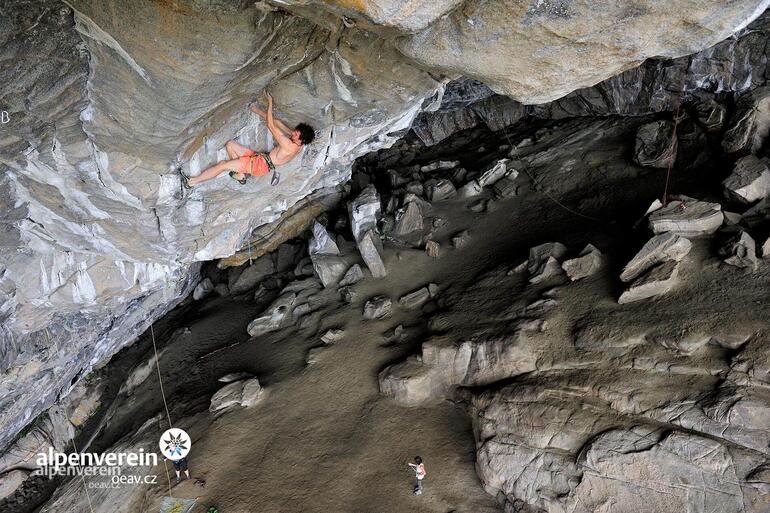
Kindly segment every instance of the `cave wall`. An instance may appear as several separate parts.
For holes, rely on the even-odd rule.
[[[520,2],[400,1],[347,2],[283,1],[264,2],[79,0],[22,4],[5,0],[0,28],[0,73],[9,87],[0,92],[0,103],[11,119],[0,128],[0,196],[4,212],[0,256],[0,398],[0,446],[5,446],[22,427],[64,393],[93,366],[102,363],[186,295],[196,282],[198,262],[231,255],[254,228],[277,220],[284,211],[315,190],[346,181],[355,157],[392,143],[420,111],[439,105],[445,80],[462,74],[484,80],[496,91],[528,104],[553,99],[622,71],[652,55],[680,55],[712,45],[753,20],[770,1],[698,2],[679,0],[663,11],[652,3],[624,2],[600,8],[581,3]],[[318,128],[319,140],[283,171],[279,188],[255,180],[243,187],[222,178],[183,196],[175,167],[194,174],[224,155],[222,145],[231,137],[262,150],[271,144],[264,126],[246,107],[265,86],[274,94],[279,115],[291,123],[308,120]]]

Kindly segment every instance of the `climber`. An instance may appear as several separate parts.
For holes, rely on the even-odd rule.
[[[416,483],[414,489],[414,495],[421,495],[423,491],[423,486],[422,482],[426,474],[425,467],[420,456],[415,456],[414,463],[407,463],[415,471],[416,479]]]
[[[267,112],[252,103],[250,110],[266,120],[267,127],[277,144],[269,153],[257,152],[232,140],[226,143],[225,148],[230,159],[221,161],[205,170],[198,176],[190,177],[180,171],[183,186],[188,189],[194,186],[212,179],[229,170],[229,175],[241,184],[245,184],[248,175],[263,176],[272,171],[271,185],[277,185],[280,177],[274,168],[286,164],[298,155],[303,146],[311,143],[315,136],[314,128],[304,123],[300,123],[292,130],[285,123],[273,117],[273,100],[271,95],[266,90],[264,94],[267,104]]]

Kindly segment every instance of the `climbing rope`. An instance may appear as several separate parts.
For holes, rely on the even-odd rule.
[[[173,428],[167,402],[163,386],[162,377],[159,366],[159,362],[153,325],[151,322],[150,330],[156,365],[156,369],[158,374],[161,393],[168,421],[169,429]],[[168,484],[169,496],[173,498],[171,481],[166,459],[163,459]]]
[[[667,172],[663,195],[661,201],[664,208],[668,203],[668,190],[673,166],[678,150],[677,130],[680,116],[680,108],[684,96],[686,84],[685,79],[686,75],[683,75],[681,91],[677,99],[677,103],[674,118],[672,138],[672,145],[674,150],[674,154],[670,160],[667,167]]]
[[[530,174],[528,170],[524,167],[522,169],[529,178],[532,183],[535,190],[542,193],[558,206],[570,213],[587,219],[599,222],[605,222],[602,219],[582,213],[570,208],[562,203],[554,197]],[[512,141],[507,133],[507,128],[503,126],[503,132],[511,148],[513,147]]]
[[[156,364],[156,369],[158,374],[161,393],[170,429],[173,427],[171,420],[168,406],[163,386],[162,378],[159,366],[158,354],[156,344],[154,333],[153,324],[151,324],[150,327],[151,336],[155,358]]]
[[[87,484],[86,485],[85,477],[82,472],[80,476],[83,485],[89,507],[91,513],[94,513],[94,511]],[[77,455],[78,451],[74,439],[71,433],[70,438],[74,451]]]

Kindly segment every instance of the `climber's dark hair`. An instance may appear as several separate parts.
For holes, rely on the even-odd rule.
[[[415,458],[414,459],[417,464],[422,464],[422,458],[419,456],[415,456]]]
[[[299,123],[294,129],[300,132],[299,138],[303,145],[308,145],[314,140],[315,136],[315,130],[309,125],[305,123]]]

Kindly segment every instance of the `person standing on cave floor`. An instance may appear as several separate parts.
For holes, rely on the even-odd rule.
[[[423,492],[423,479],[425,478],[426,474],[425,466],[420,456],[415,456],[414,463],[408,463],[409,466],[414,470],[416,478],[416,483],[413,491],[415,495],[421,495]]]
[[[272,171],[271,185],[277,185],[280,177],[275,168],[284,165],[296,157],[304,146],[310,144],[315,136],[314,128],[304,123],[300,123],[292,130],[285,123],[273,117],[273,98],[266,90],[263,94],[267,104],[266,112],[252,103],[250,110],[266,120],[266,125],[276,142],[276,146],[268,153],[255,151],[233,140],[228,141],[225,146],[228,155],[231,159],[221,161],[203,171],[200,175],[191,178],[180,171],[183,186],[189,189],[201,183],[214,179],[225,171],[229,171],[229,175],[241,184],[245,184],[249,175],[258,176],[263,176]]]

